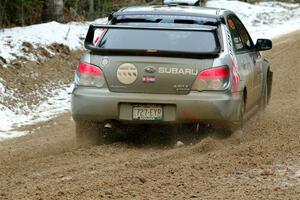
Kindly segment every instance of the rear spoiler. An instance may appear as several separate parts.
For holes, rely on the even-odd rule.
[[[199,0],[163,0],[163,4],[166,5],[180,5],[195,6],[199,6]]]
[[[159,51],[152,55],[159,56],[184,57],[203,58],[201,57],[209,58],[213,58],[219,55],[220,49],[221,49],[217,34],[217,27],[209,26],[199,26],[199,28],[194,28],[162,27],[150,27],[134,26],[114,25],[90,25],[88,32],[85,39],[84,44],[85,48],[91,51],[96,54],[109,55],[147,55],[147,49],[143,50],[123,49],[106,49],[95,46],[93,42],[95,30],[100,29],[120,29],[143,30],[154,30],[177,31],[205,31],[214,33],[217,48],[212,52],[206,52],[200,53],[181,51]]]

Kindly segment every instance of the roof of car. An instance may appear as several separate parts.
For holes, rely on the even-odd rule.
[[[154,5],[150,6],[137,6],[124,8],[113,14],[117,15],[136,14],[158,14],[156,15],[162,14],[181,15],[185,15],[204,16],[202,15],[213,17],[218,17],[226,10],[217,8],[213,8],[196,6],[190,6],[170,5]]]

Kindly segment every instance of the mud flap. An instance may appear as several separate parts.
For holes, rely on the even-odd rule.
[[[267,103],[269,103],[271,97],[272,87],[273,73],[272,71],[268,70],[267,78],[268,90],[268,96]]]

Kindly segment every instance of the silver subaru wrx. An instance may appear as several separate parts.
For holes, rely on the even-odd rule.
[[[85,41],[85,46],[88,51],[81,59],[75,74],[75,86],[72,96],[72,115],[76,125],[76,135],[78,141],[99,142],[107,130],[117,127],[124,127],[137,124],[209,124],[222,127],[229,130],[240,126],[246,117],[258,108],[265,108],[270,98],[272,82],[272,73],[268,61],[263,58],[259,51],[272,49],[272,41],[265,39],[259,39],[254,43],[245,27],[236,15],[229,10],[176,5],[171,4],[152,6],[124,8],[110,15],[108,25],[90,25]]]

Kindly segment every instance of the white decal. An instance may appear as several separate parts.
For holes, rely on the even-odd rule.
[[[229,52],[231,59],[232,70],[233,86],[233,92],[237,92],[238,90],[240,78],[240,75],[238,71],[238,63],[235,55],[234,54],[232,41],[230,33],[227,27],[226,28],[227,36],[229,47]]]
[[[196,75],[198,74],[198,70],[196,70],[189,68],[171,68],[163,67],[159,67],[158,70],[159,73],[162,74],[174,74],[181,75],[179,74],[184,75]]]

